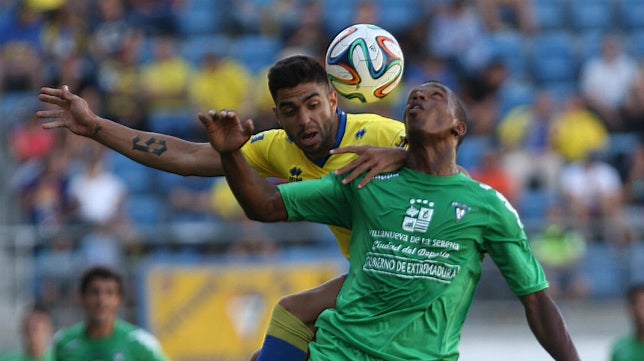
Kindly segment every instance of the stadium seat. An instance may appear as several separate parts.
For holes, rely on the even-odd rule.
[[[175,18],[180,34],[187,36],[201,34],[213,34],[222,30],[225,22],[225,13],[221,10],[226,8],[221,5],[221,1],[188,0],[179,7]]]
[[[165,221],[165,212],[166,206],[164,201],[157,195],[145,194],[139,194],[135,195],[130,195],[126,201],[126,213],[129,218],[135,225],[143,227],[158,225]]]
[[[356,13],[357,0],[327,0],[323,2],[324,24],[327,34],[332,38],[336,36],[340,31],[352,24]]]
[[[277,59],[277,55],[281,49],[282,44],[278,38],[258,35],[247,35],[234,40],[231,46],[232,50],[231,55],[243,63],[251,73],[256,74],[272,64]]]
[[[615,3],[618,7],[617,11],[618,21],[623,27],[626,32],[639,31],[644,30],[644,1],[640,0],[620,0]]]
[[[231,41],[226,35],[218,34],[201,34],[189,36],[180,44],[180,53],[183,58],[190,62],[193,66],[198,67],[201,65],[204,55],[208,53],[213,53],[223,57],[229,56],[229,48]]]
[[[614,26],[614,13],[612,3],[608,0],[572,0],[569,2],[570,10],[570,16],[572,24],[575,30],[581,31],[594,30],[607,30]]]
[[[526,53],[524,48],[525,38],[519,32],[509,31],[504,32],[498,32],[490,34],[488,41],[489,49],[493,58],[499,59],[505,64],[513,79],[523,79],[527,74],[527,60],[525,55]]]
[[[574,81],[577,76],[578,63],[576,57],[576,43],[572,35],[567,32],[551,32],[549,33],[541,33],[534,36],[532,43],[532,51],[530,57],[532,64],[532,73],[538,86],[549,82],[568,81]]]
[[[188,110],[182,110],[184,111],[170,112],[160,111],[156,112],[152,112],[149,114],[148,123],[150,131],[158,133],[166,134],[184,138],[193,134],[196,128],[196,121],[193,114]]]
[[[458,164],[468,170],[474,169],[480,166],[482,156],[491,146],[491,141],[489,137],[483,136],[469,136],[464,138],[464,139],[458,150],[457,159]]]
[[[154,182],[149,168],[132,160],[117,152],[111,152],[107,159],[107,167],[119,178],[124,181],[128,191],[131,194],[143,194],[151,192],[153,188]]]
[[[535,88],[528,82],[509,81],[504,84],[499,93],[500,106],[499,107],[499,119],[501,119],[510,111],[517,106],[533,104],[535,95]]]
[[[565,10],[560,0],[536,0],[532,2],[534,19],[540,31],[562,30],[565,26],[566,20],[566,15]]]
[[[395,36],[402,33],[411,27],[421,19],[422,19],[422,8],[419,0],[398,0],[394,1],[390,0],[378,0],[380,17],[377,25],[390,32]]]
[[[627,35],[625,41],[625,49],[629,54],[637,59],[644,59],[644,28],[640,29],[634,30]]]

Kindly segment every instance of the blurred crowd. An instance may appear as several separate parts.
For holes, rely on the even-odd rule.
[[[621,0],[568,1],[560,0],[442,0],[438,1],[402,0],[0,0],[0,127],[10,155],[5,174],[14,200],[10,223],[30,223],[39,229],[39,241],[34,254],[39,280],[34,289],[39,299],[61,301],[67,293],[68,282],[80,267],[101,263],[119,267],[154,252],[225,254],[239,257],[276,254],[284,245],[245,220],[222,179],[183,177],[149,169],[94,143],[62,130],[43,130],[33,113],[44,106],[37,101],[38,87],[66,85],[85,98],[96,113],[133,128],[164,133],[194,141],[207,141],[195,114],[210,109],[235,109],[245,118],[254,118],[256,131],[276,127],[265,78],[266,68],[282,56],[302,52],[322,59],[332,36],[351,23],[374,23],[394,33],[406,55],[403,83],[386,100],[364,106],[343,101],[342,106],[346,111],[379,113],[400,120],[407,89],[432,78],[458,91],[471,113],[472,126],[457,159],[473,176],[502,192],[520,213],[539,256],[552,275],[554,289],[571,296],[585,296],[589,289],[574,269],[586,256],[588,247],[598,243],[619,250],[643,243],[644,233],[644,22],[625,17],[638,6],[637,1]],[[212,242],[212,225],[229,220],[249,223],[241,242]],[[159,232],[169,224],[184,225],[173,232]]]

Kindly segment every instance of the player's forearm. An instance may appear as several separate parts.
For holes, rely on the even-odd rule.
[[[142,164],[153,168],[186,176],[223,176],[223,171],[218,153],[207,143],[200,143],[190,142],[171,136],[132,129],[107,119],[96,117],[94,129],[90,137],[100,143]]]
[[[222,165],[228,184],[243,210],[250,219],[266,222],[272,222],[283,221],[287,219],[287,213],[280,193],[277,187],[260,176],[247,162],[240,151],[222,154],[221,159]]]
[[[541,291],[520,298],[524,306],[528,323],[534,335],[546,351],[557,361],[579,361],[580,359],[575,346],[569,334],[563,318],[554,302],[545,291]]]

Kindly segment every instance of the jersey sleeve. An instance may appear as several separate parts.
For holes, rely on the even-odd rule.
[[[381,146],[386,147],[407,148],[406,132],[405,127],[403,123],[399,121],[385,118],[385,120],[379,125],[378,130],[378,145]]]
[[[242,153],[252,168],[253,168],[264,178],[268,178],[276,176],[276,172],[272,166],[270,161],[270,152],[271,146],[276,134],[276,130],[272,129],[261,132],[251,137],[251,138],[241,149]]]
[[[152,334],[142,329],[138,329],[130,333],[129,337],[134,344],[135,359],[142,361],[169,361],[169,358],[165,355],[159,342]]]
[[[348,192],[349,187],[341,184],[341,178],[332,174],[330,174],[320,179],[282,184],[278,186],[288,213],[288,221],[306,221],[349,228],[351,223],[351,204],[350,195]]]
[[[488,225],[483,233],[484,245],[493,260],[503,275],[513,293],[518,297],[546,289],[548,285],[544,271],[541,265],[533,254],[522,224],[516,211],[502,194],[490,188],[488,190],[490,197],[489,203],[490,207]]]

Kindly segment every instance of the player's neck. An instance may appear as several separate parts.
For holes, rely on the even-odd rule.
[[[451,147],[447,149],[441,149],[441,145],[435,145],[435,146],[418,149],[410,148],[408,151],[406,166],[417,171],[436,176],[450,176],[460,173],[456,164],[456,151]]]
[[[113,334],[115,326],[115,319],[108,322],[88,322],[86,329],[86,333],[89,338],[96,339],[100,339],[109,337]]]

